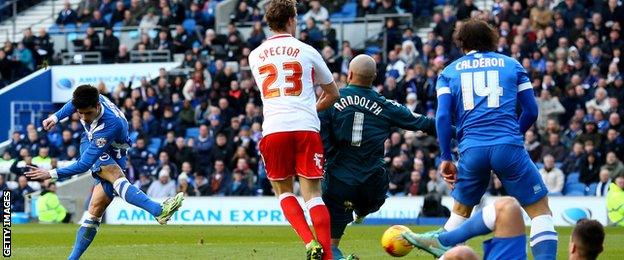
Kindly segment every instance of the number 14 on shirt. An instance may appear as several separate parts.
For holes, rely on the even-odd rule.
[[[499,107],[499,97],[503,95],[503,89],[500,85],[499,78],[499,72],[494,70],[488,71],[468,72],[460,73],[463,104],[464,110],[473,110],[475,105],[473,93],[482,97],[487,97],[487,108],[495,108]]]

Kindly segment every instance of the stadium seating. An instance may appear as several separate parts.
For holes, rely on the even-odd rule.
[[[566,184],[563,191],[563,194],[567,196],[585,196],[586,188],[586,187],[584,184],[580,183],[576,183],[572,184]]]
[[[577,172],[572,172],[574,173],[569,173],[566,178],[566,185],[571,184],[576,184],[580,183],[579,180],[579,173]]]
[[[159,151],[161,147],[162,139],[160,138],[151,138],[148,146],[147,149],[150,153],[154,154],[158,154]]]
[[[595,196],[597,188],[598,183],[592,183],[588,186],[586,195],[589,196]]]
[[[187,128],[186,131],[186,138],[195,138],[199,136],[199,129],[198,127],[195,127],[191,128]]]

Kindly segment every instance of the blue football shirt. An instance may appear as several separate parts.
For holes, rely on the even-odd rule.
[[[519,128],[518,118],[516,112],[517,96],[521,91],[532,90],[532,86],[526,70],[514,59],[504,55],[493,52],[480,52],[472,51],[447,66],[439,75],[436,88],[438,96],[448,94],[452,96],[452,113],[457,132],[460,153],[468,148],[501,144],[523,145],[523,140]]]

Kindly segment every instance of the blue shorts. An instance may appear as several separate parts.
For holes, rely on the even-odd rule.
[[[526,150],[522,146],[508,145],[493,145],[495,146],[479,147],[470,148],[461,153],[458,165],[458,178],[454,189],[451,194],[455,200],[466,206],[472,206],[477,205],[484,194],[490,182],[490,171],[493,170],[500,180],[508,194],[518,200],[521,205],[530,205],[538,201],[547,195],[548,191],[537,168],[530,158]]]
[[[113,199],[117,194],[114,189],[113,184],[102,178],[99,175],[102,166],[117,164],[122,170],[125,169],[127,160],[126,159],[126,151],[122,149],[110,148],[108,152],[103,153],[93,165],[92,164],[91,170],[92,176],[95,180],[95,185],[102,183],[101,184],[105,193],[109,198]],[[81,140],[80,151],[83,152],[86,150],[89,144],[89,140],[84,136]],[[110,152],[113,156],[109,155]]]
[[[526,250],[527,244],[526,236],[524,234],[519,236],[513,237],[503,238],[495,237],[491,239],[487,240],[483,242],[484,255],[483,259],[488,260],[492,259],[493,260],[503,259],[516,260],[527,260],[527,254]]]

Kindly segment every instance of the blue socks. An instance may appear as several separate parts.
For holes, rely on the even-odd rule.
[[[530,244],[533,256],[535,260],[547,260],[556,259],[558,238],[557,233],[554,228],[554,224],[551,215],[541,215],[532,219],[530,234]]]
[[[476,213],[464,222],[457,228],[453,231],[441,233],[438,238],[441,244],[445,246],[454,246],[460,243],[462,243],[473,237],[490,233],[494,228],[496,213],[494,205],[492,204],[483,208],[483,210]]]
[[[126,178],[121,178],[116,180],[113,184],[114,189],[121,198],[127,202],[131,204],[147,211],[155,217],[160,215],[162,212],[162,206],[158,203],[152,200],[142,191],[138,188],[130,184]]]
[[[332,244],[331,247],[332,252],[334,259],[343,259],[344,257],[340,249],[336,246]]]
[[[75,260],[79,259],[89,246],[93,240],[97,232],[101,219],[101,218],[96,217],[89,214],[87,218],[78,230],[75,243],[72,251],[68,259],[71,260]]]

